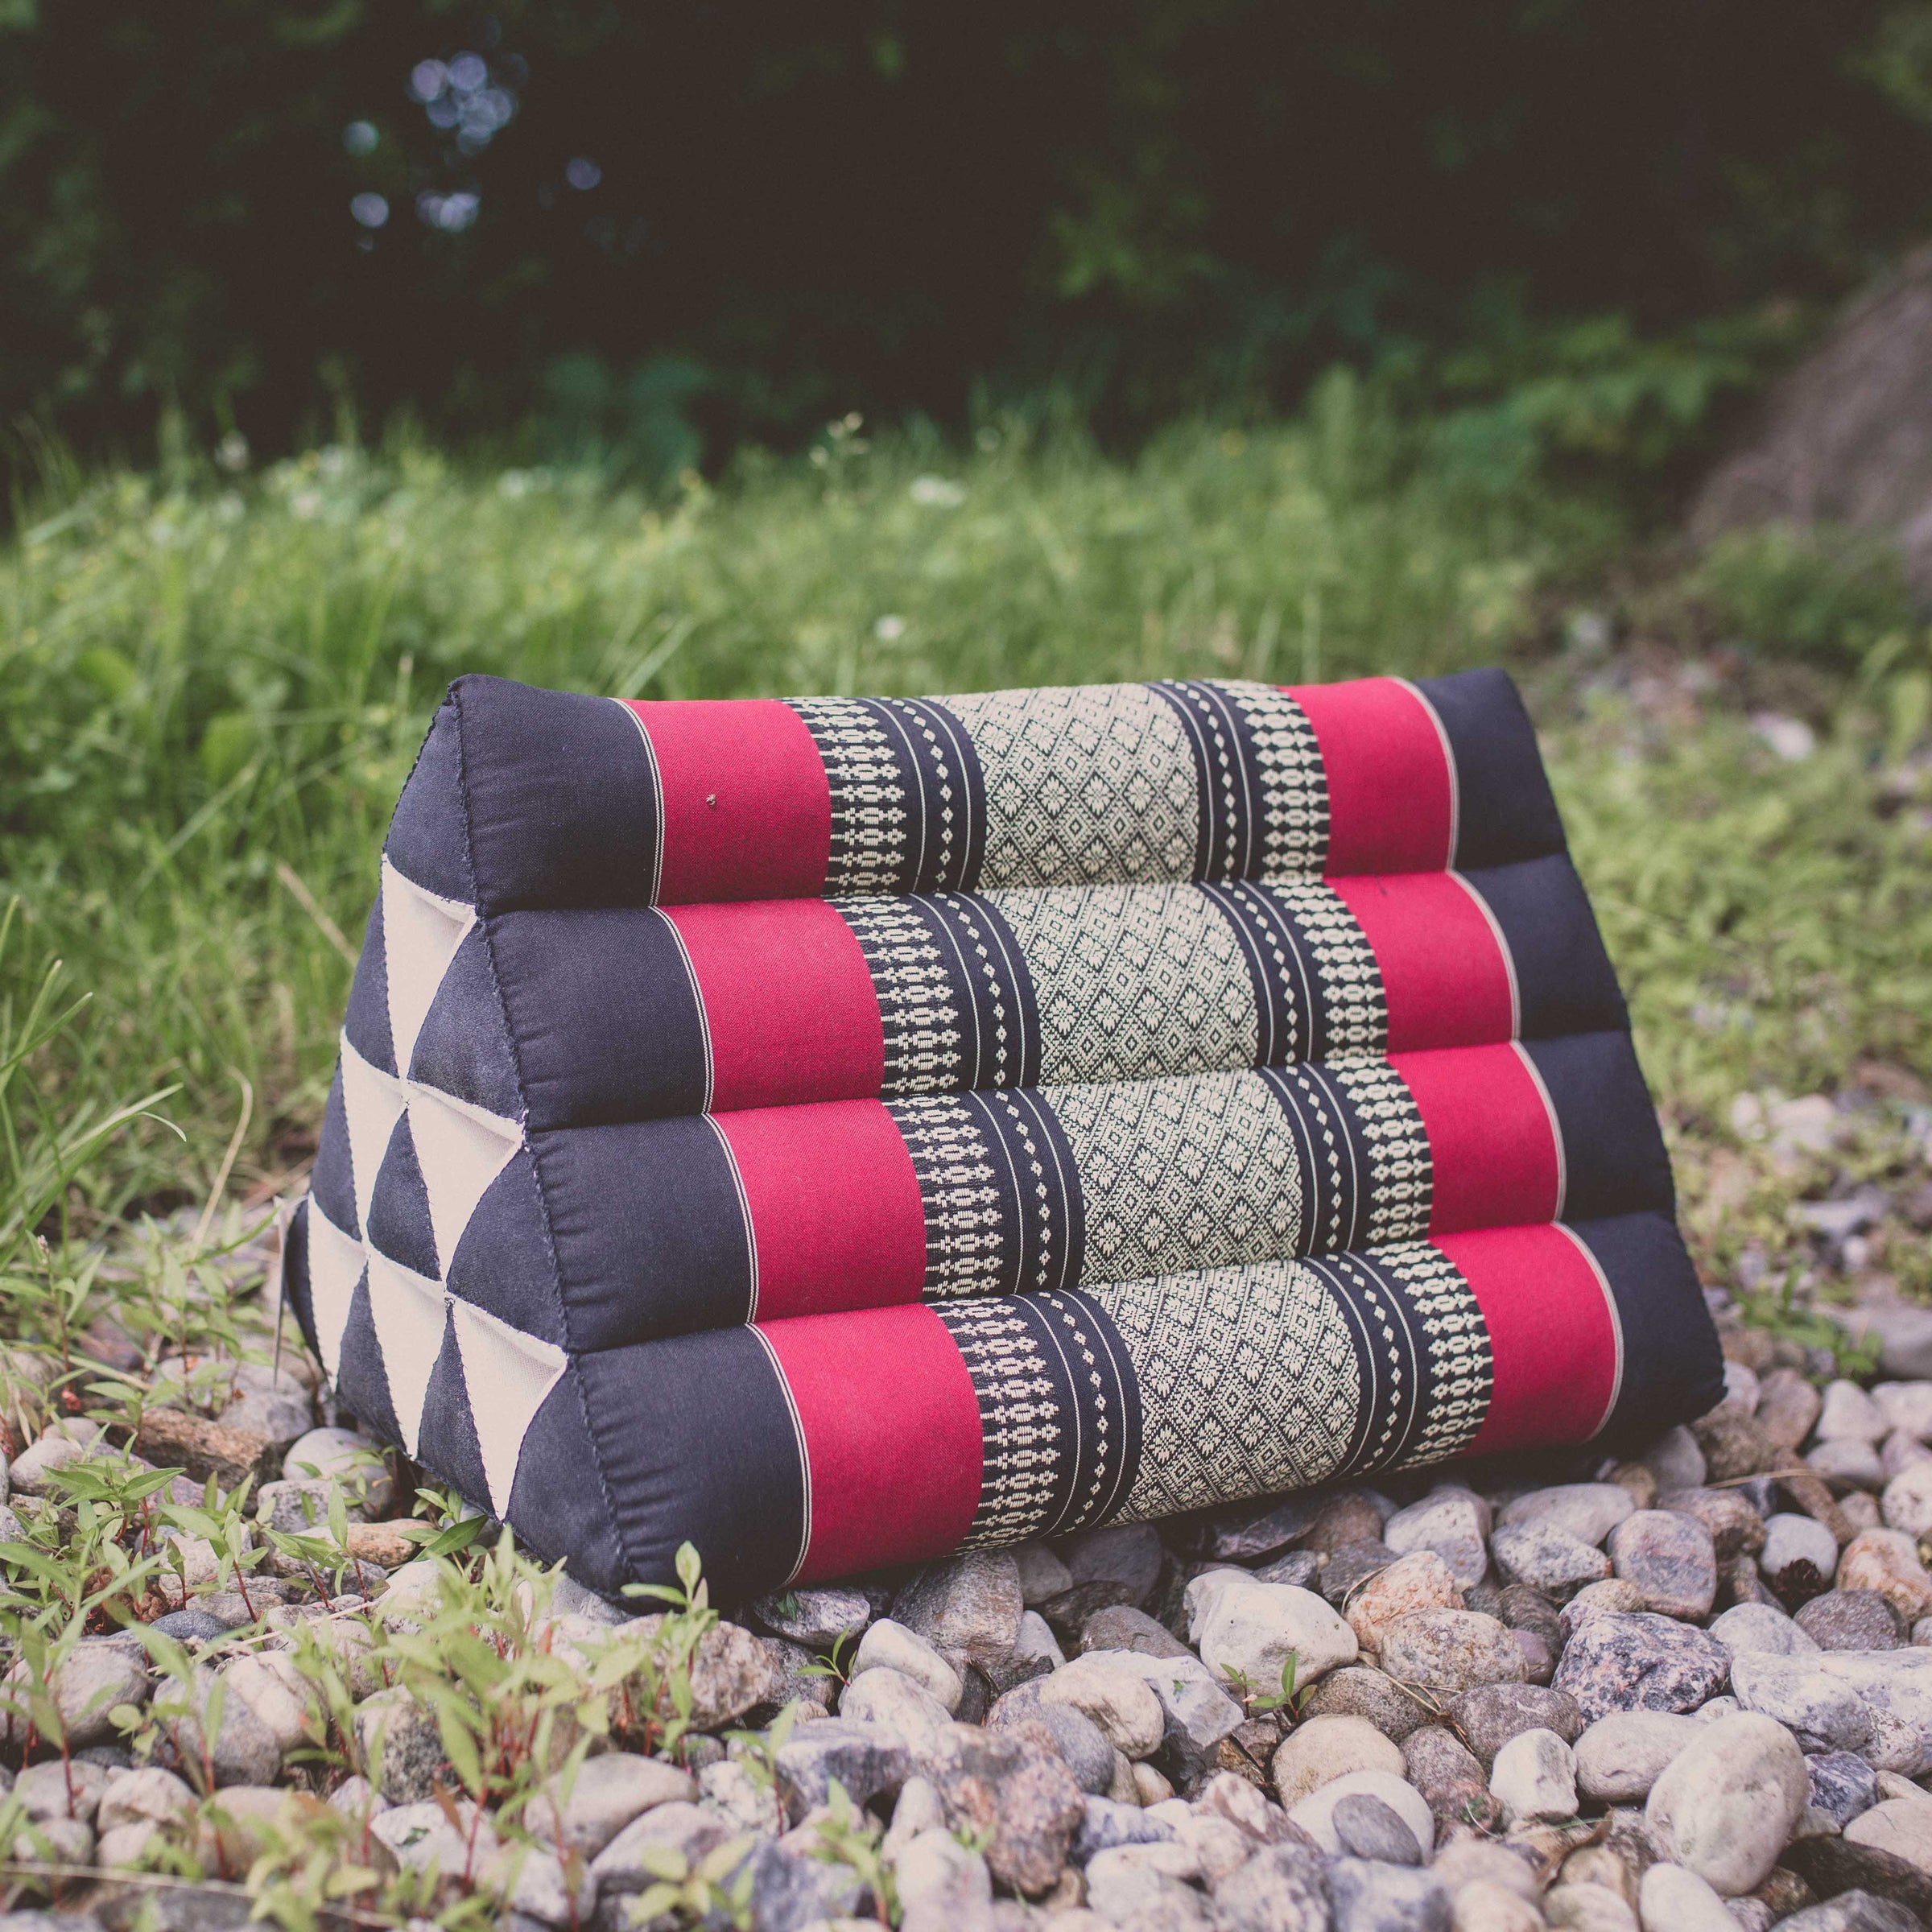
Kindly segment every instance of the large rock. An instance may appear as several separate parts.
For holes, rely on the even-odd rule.
[[[1450,1896],[1433,1874],[1425,1871],[1352,1857],[1340,1859],[1330,1870],[1330,1890],[1335,1932],[1447,1932],[1450,1923]]]
[[[1737,1604],[1711,1621],[1707,1632],[1735,1656],[1752,1653],[1790,1656],[1815,1653],[1821,1646],[1798,1623],[1772,1605],[1753,1602]]]
[[[378,1782],[383,1798],[393,1804],[403,1805],[429,1802],[437,1785],[444,1779],[445,1760],[440,1732],[433,1713],[415,1702],[404,1687],[396,1686],[374,1693],[357,1707],[354,1719],[358,1757],[364,1764],[379,1769]]]
[[[1423,1548],[1405,1554],[1373,1576],[1347,1600],[1344,1615],[1364,1649],[1380,1650],[1383,1630],[1397,1618],[1414,1610],[1462,1608],[1462,1593],[1446,1562],[1434,1549]]]
[[[930,1642],[893,1619],[880,1619],[866,1629],[853,1656],[849,1674],[854,1680],[869,1670],[881,1668],[894,1669],[923,1686],[951,1713],[957,1710],[964,1690],[964,1678]]]
[[[1582,1732],[1574,1746],[1579,1787],[1587,1798],[1607,1804],[1626,1804],[1644,1801],[1668,1765],[1703,1732],[1698,1719],[1686,1715],[1653,1711],[1630,1711],[1601,1716]]]
[[[1875,1712],[1918,1740],[1918,1756],[1906,1773],[1915,1777],[1932,1768],[1932,1649],[1914,1646],[1899,1649],[1866,1652],[1823,1652],[1813,1662],[1817,1670],[1851,1688]]]
[[[1553,1731],[1534,1728],[1512,1737],[1496,1752],[1490,1773],[1490,1790],[1501,1806],[1506,1825],[1556,1822],[1575,1817],[1578,1808],[1575,1760],[1569,1744]]]
[[[1282,1805],[1290,1810],[1322,1785],[1356,1771],[1375,1770],[1402,1777],[1405,1765],[1400,1748],[1364,1718],[1339,1715],[1308,1718],[1278,1747],[1272,1764],[1273,1781]]]
[[[1035,1703],[1033,1719],[1017,1718],[1014,1722],[1035,1721],[1045,1728],[1083,1793],[1104,1796],[1113,1787],[1119,1753],[1084,1712],[1068,1703]]]
[[[1528,1672],[1524,1652],[1501,1620],[1480,1612],[1450,1609],[1417,1611],[1396,1619],[1384,1632],[1381,1658],[1384,1670],[1399,1681],[1445,1697],[1482,1685],[1525,1681]]]
[[[1932,1381],[1881,1382],[1869,1391],[1890,1430],[1924,1442],[1932,1441]]]
[[[1507,1526],[1537,1525],[1554,1530],[1590,1546],[1600,1546],[1612,1530],[1634,1512],[1636,1505],[1628,1489],[1616,1483],[1589,1483],[1558,1485],[1527,1492],[1512,1500],[1500,1513],[1498,1524]]]
[[[1870,1743],[1873,1732],[1872,1714],[1855,1689],[1822,1669],[1823,1657],[1782,1657],[1758,1654],[1735,1657],[1731,1675],[1732,1690],[1743,1708],[1769,1715],[1793,1732],[1802,1749],[1811,1751],[1860,1751]]]
[[[1173,1657],[1135,1650],[1087,1653],[1107,1660],[1115,1667],[1139,1678],[1154,1694],[1162,1707],[1166,1739],[1182,1769],[1191,1775],[1215,1756],[1220,1740],[1232,1735],[1244,1722],[1243,1707],[1215,1679],[1202,1661],[1184,1649]]]
[[[1848,1843],[1887,1852],[1909,1862],[1924,1872],[1932,1876],[1932,1799],[1921,1797],[1889,1798],[1863,1811],[1843,1828],[1843,1835]]]
[[[896,1892],[907,1922],[943,1926],[968,1922],[976,1909],[989,1916],[993,1897],[992,1878],[985,1861],[944,1829],[931,1829],[915,1835],[899,1849],[893,1862]]]
[[[1826,1752],[1809,1756],[1806,1760],[1810,1808],[1823,1814],[1841,1831],[1852,1820],[1880,1801],[1878,1775],[1864,1759],[1844,1752]]]
[[[1872,1589],[1829,1590],[1805,1603],[1797,1614],[1798,1626],[1819,1650],[1859,1652],[1900,1649],[1904,1642],[1901,1619],[1885,1596]]]
[[[585,1759],[572,1781],[554,1777],[533,1797],[525,1810],[525,1823],[539,1841],[592,1858],[634,1819],[660,1804],[696,1801],[697,1786],[688,1773],[660,1760],[623,1752],[609,1752]]]
[[[930,1567],[901,1595],[893,1607],[895,1619],[933,1645],[956,1668],[968,1664],[985,1666],[1003,1659],[1015,1646],[1025,1605],[1017,1563],[1006,1551],[972,1551]]]
[[[1913,1380],[1932,1377],[1932,1309],[1905,1305],[1858,1307],[1842,1311],[1839,1318],[1856,1340],[1875,1341],[1880,1348],[1880,1369],[1889,1375]]]
[[[320,1740],[312,1726],[310,1690],[287,1652],[266,1652],[237,1659],[221,1673],[225,1688],[216,1740],[207,1753],[217,1784],[264,1786],[274,1784],[287,1754]],[[202,1721],[207,1714],[216,1673],[205,1665],[196,1671],[192,1706],[179,1724],[178,1739],[184,1752],[198,1761],[204,1755]]]
[[[1884,1596],[1907,1624],[1932,1612],[1932,1579],[1919,1559],[1915,1539],[1901,1531],[1874,1527],[1860,1531],[1845,1546],[1840,1557],[1837,1582],[1841,1589],[1872,1588]]]
[[[1425,1852],[1408,1825],[1385,1802],[1373,1794],[1356,1791],[1338,1799],[1330,1818],[1344,1852],[1351,1857],[1398,1865],[1415,1866],[1425,1862]]]
[[[1766,525],[1847,526],[1896,544],[1908,578],[1922,597],[1932,600],[1932,249],[1921,250],[1845,310],[1823,343],[1772,390],[1752,436],[1712,472],[1699,493],[1690,522],[1693,537],[1707,543],[1737,528]],[[1880,1359],[1887,1373],[1914,1377],[1932,1373],[1932,1332],[1922,1344],[1901,1335]]]
[[[1567,1743],[1574,1744],[1583,1728],[1583,1715],[1574,1700],[1563,1692],[1538,1685],[1507,1683],[1481,1686],[1459,1694],[1450,1701],[1449,1713],[1474,1755],[1487,1769],[1505,1743],[1525,1732],[1541,1728],[1554,1732]]]
[[[139,1707],[147,1703],[151,1687],[143,1652],[134,1644],[121,1638],[93,1638],[81,1640],[56,1666],[47,1690],[72,1748],[100,1744],[118,1736],[111,1713],[121,1705]],[[0,1696],[0,1741],[15,1745],[24,1744],[29,1730],[39,1728],[39,1714],[27,1695],[30,1670],[23,1660],[8,1670]]]
[[[896,1738],[916,1763],[931,1752],[951,1718],[951,1713],[929,1690],[898,1671],[881,1666],[852,1678],[840,1697],[840,1715],[877,1727]]]
[[[1554,1600],[1563,1600],[1584,1586],[1611,1575],[1612,1562],[1601,1550],[1548,1521],[1533,1521],[1501,1525],[1493,1534],[1492,1548],[1497,1570],[1507,1581],[1529,1585]]]
[[[1430,1712],[1417,1695],[1404,1690],[1379,1669],[1360,1666],[1345,1668],[1325,1676],[1300,1703],[1303,1716],[1348,1715],[1364,1717],[1396,1744],[1428,1720]]]
[[[1420,1794],[1444,1831],[1461,1825],[1484,1828],[1500,1822],[1500,1810],[1488,1791],[1485,1773],[1480,1762],[1447,1725],[1438,1724],[1420,1727],[1404,1740],[1405,1777]]]
[[[788,1814],[795,1822],[812,1807],[827,1802],[831,1783],[836,1779],[855,1805],[864,1805],[881,1793],[895,1792],[908,1777],[912,1764],[906,1747],[894,1733],[881,1725],[843,1716],[799,1724],[774,1757],[778,1786]]]
[[[1356,1662],[1360,1647],[1350,1626],[1319,1595],[1295,1587],[1261,1583],[1241,1571],[1214,1571],[1194,1579],[1185,1591],[1190,1633],[1203,1663],[1221,1682],[1244,1682],[1261,1693],[1277,1691],[1291,1654],[1297,1686],[1309,1684],[1327,1671]]]
[[[1146,1758],[1159,1748],[1166,1731],[1165,1715],[1159,1699],[1141,1675],[1106,1652],[1082,1655],[1039,1682],[1040,1701],[1067,1703],[1081,1711],[1112,1743],[1131,1759]]]
[[[1443,1558],[1458,1584],[1465,1587],[1481,1582],[1488,1566],[1485,1540],[1492,1525],[1489,1506],[1472,1492],[1457,1486],[1444,1484],[1419,1502],[1391,1516],[1383,1530],[1381,1540],[1399,1556],[1419,1550],[1432,1550]]]
[[[1653,1788],[1645,1812],[1651,1836],[1663,1856],[1695,1872],[1724,1897],[1740,1896],[1762,1883],[1790,1836],[1807,1802],[1808,1783],[1802,1752],[1790,1732],[1772,1718],[1742,1711],[1707,1724],[1701,1735],[1671,1762]]]
[[[1085,1798],[1049,1737],[1022,1726],[1005,1733],[956,1724],[948,1726],[940,1746],[923,1768],[939,1797],[950,1830],[965,1834],[982,1845],[993,1876],[1009,1890],[1030,1895],[1045,1891],[1057,1880],[1086,1811]]]
[[[1730,1668],[1730,1652],[1707,1633],[1654,1614],[1605,1612],[1587,1619],[1572,1634],[1554,1676],[1554,1686],[1571,1695],[1587,1720],[1615,1711],[1645,1710],[1682,1712],[1695,1709],[1720,1690]]]
[[[873,1616],[871,1602],[864,1591],[848,1588],[819,1587],[793,1589],[760,1599],[751,1607],[758,1623],[774,1634],[815,1653],[829,1653],[840,1639],[865,1630]]]
[[[1077,1646],[1080,1651],[1133,1651],[1158,1659],[1191,1655],[1187,1647],[1154,1618],[1129,1605],[1112,1605],[1096,1611],[1081,1626]]]
[[[675,1853],[691,1868],[736,1833],[726,1820],[696,1805],[675,1801],[646,1811],[622,1830],[592,1861],[588,1875],[597,1885],[601,1911],[600,1922],[616,1927],[629,1925],[628,1901],[658,1880],[667,1853]],[[412,1806],[400,1809],[427,1814],[435,1806]],[[389,1811],[382,1816],[394,1819],[398,1814]],[[433,1831],[435,1825],[425,1817],[425,1826]]]
[[[1321,1786],[1288,1810],[1289,1819],[1332,1857],[1343,1850],[1331,1817],[1336,1803],[1352,1793],[1367,1793],[1387,1804],[1410,1830],[1419,1847],[1426,1851],[1434,1843],[1435,1819],[1422,1796],[1401,1776],[1387,1771],[1363,1770],[1348,1773]]]
[[[1609,1552],[1616,1576],[1637,1584],[1649,1609],[1672,1617],[1699,1619],[1708,1614],[1715,1596],[1716,1556],[1712,1534],[1702,1522],[1693,1517],[1662,1509],[1637,1512],[1619,1525],[1609,1538]]]
[[[1064,1540],[1058,1548],[1073,1586],[1096,1582],[1116,1583],[1129,1593],[1134,1607],[1144,1606],[1155,1591],[1165,1557],[1158,1532],[1149,1524],[1113,1526],[1080,1533]]]
[[[1679,1865],[1658,1863],[1645,1873],[1640,1889],[1639,1909],[1642,1932],[1736,1932],[1738,1923],[1717,1893],[1700,1876]]]
[[[1327,1879],[1320,1854],[1305,1843],[1286,1842],[1266,1847],[1214,1885],[1215,1921],[1226,1932],[1328,1932],[1331,1923]]]

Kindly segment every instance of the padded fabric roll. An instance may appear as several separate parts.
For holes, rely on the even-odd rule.
[[[291,1232],[287,1282],[304,1329],[355,1410],[597,1589],[666,1579],[679,1544],[694,1542],[722,1599],[976,1546],[1008,1544],[1473,1453],[1598,1441],[1612,1448],[1704,1412],[1722,1395],[1722,1359],[1693,1269],[1671,1221],[1662,1215],[1470,1232],[1332,1257],[1203,1270],[1094,1289],[799,1317],[577,1354],[527,1335],[411,1278],[393,1278],[373,1253],[343,1307],[312,1294],[319,1220],[305,1204]]]
[[[1484,670],[1414,683],[1388,677],[1285,691],[1259,683],[1200,681],[1002,691],[952,698],[630,702],[540,691],[497,679],[466,676],[452,685],[398,809],[388,850],[398,869],[427,889],[490,914],[518,909],[902,894],[1019,886],[1237,879],[1492,866],[1562,851],[1563,838],[1526,715],[1506,676]]]
[[[703,1327],[916,1301],[1057,1290],[1341,1250],[1483,1227],[1672,1207],[1668,1159],[1628,1035],[1603,1034],[1154,1081],[808,1105],[518,1134],[345,1057],[312,1187],[313,1209],[338,1235],[315,1264],[339,1272],[325,1296],[339,1303],[354,1284],[362,1237],[393,1263],[529,1332],[572,1349],[600,1349]]]
[[[1491,870],[1278,883],[1049,888],[976,894],[511,913],[481,921],[464,904],[431,897],[389,864],[349,1005],[347,1043],[368,1067],[431,1087],[533,1129],[827,1100],[1125,1080],[1623,1028],[1626,1012],[1580,883],[1567,857],[1557,856]]]

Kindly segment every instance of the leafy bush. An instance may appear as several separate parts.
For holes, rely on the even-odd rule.
[[[1760,650],[1810,657],[1841,668],[1856,667],[1885,636],[1914,625],[1913,601],[1896,552],[1882,537],[1827,527],[1814,530],[1773,524],[1725,533],[1711,545],[1690,581],[1722,628]]]

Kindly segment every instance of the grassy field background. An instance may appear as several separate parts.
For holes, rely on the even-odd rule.
[[[1633,1001],[1645,1060],[1671,1121],[1707,1266],[1775,1236],[1792,1177],[1738,1176],[1732,1112],[1740,1094],[1843,1089],[1872,1067],[1901,1132],[1932,1057],[1932,931],[1927,786],[1909,726],[1871,701],[1853,667],[1896,613],[1869,585],[1748,555],[1700,576],[1656,565],[1607,498],[1481,461],[1439,424],[1399,419],[1338,376],[1296,420],[1262,431],[1189,424],[1117,460],[1049,417],[987,421],[965,447],[844,422],[797,460],[745,456],[723,481],[647,499],[576,472],[473,470],[407,443],[373,452],[342,443],[252,473],[184,457],[162,473],[57,476],[20,514],[0,564],[0,897],[20,902],[0,959],[0,1135],[11,1177],[0,1206],[0,1265],[63,1196],[85,1232],[113,1217],[202,1204],[213,1186],[257,1201],[296,1183],[313,1139],[388,810],[446,679],[466,669],[630,696],[955,690],[1162,675],[1303,679],[1509,663],[1537,712],[1577,855]],[[93,996],[58,1036],[35,1046],[33,1008],[56,960],[65,997]],[[97,1138],[114,1109],[166,1088],[153,1114]],[[1878,639],[1887,664],[1923,647],[1896,630]],[[1870,1160],[1901,1158],[1881,1134]]]

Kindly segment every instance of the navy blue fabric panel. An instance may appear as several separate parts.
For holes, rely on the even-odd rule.
[[[1311,1062],[1263,1071],[1282,1107],[1294,1145],[1306,1194],[1297,1253],[1327,1253],[1353,1249],[1364,1244],[1374,1202],[1360,1178],[1373,1171],[1373,1154],[1367,1133],[1345,1090],[1322,1063]]]
[[[933,1311],[957,1348],[974,1389],[985,1453],[982,1496],[1009,1494],[1022,1471],[1035,1534],[1047,1538],[1094,1526],[1122,1509],[1131,1492],[1144,1446],[1142,1396],[1132,1357],[1113,1320],[1094,1298],[1076,1291],[989,1299],[964,1298],[933,1305]],[[1071,1455],[1041,1447],[1052,1431],[1034,1432],[1031,1418],[1065,1418],[1062,1439]],[[1015,1381],[1015,1362],[1030,1363],[1023,1380]]]
[[[1023,953],[1011,928],[989,898],[976,894],[946,893],[915,902],[919,915],[931,932],[968,1030],[960,1053],[961,1084],[969,1088],[1032,1087],[1039,1079],[1041,1044],[1037,997]],[[1011,1048],[1016,1034],[1020,1042],[1017,1055]]]
[[[561,1284],[567,1345],[576,1350],[600,1350],[676,1332],[741,1323],[750,1318],[752,1296],[749,1238],[733,1167],[716,1129],[705,1117],[685,1117],[551,1131],[532,1137],[531,1149],[547,1198]]]
[[[1622,1383],[1610,1423],[1599,1439],[1612,1449],[1641,1445],[1670,1427],[1705,1414],[1722,1399],[1725,1388],[1720,1345],[1694,1265],[1673,1220],[1654,1212],[1571,1223],[1573,1231],[1592,1252],[1609,1283],[1622,1327]]]
[[[464,1228],[444,1278],[451,1294],[495,1315],[513,1327],[561,1346],[571,1340],[558,1290],[557,1268],[544,1224],[544,1211],[530,1153],[521,1147],[485,1192]]]
[[[370,1192],[367,1238],[378,1252],[432,1282],[441,1276],[427,1193],[408,1114],[406,1111],[398,1117]]]
[[[1428,1418],[1426,1350],[1419,1343],[1423,1325],[1415,1319],[1401,1277],[1370,1252],[1309,1258],[1304,1264],[1329,1286],[1354,1348],[1360,1386],[1364,1393],[1337,1475],[1386,1467],[1397,1461]]]
[[[431,892],[452,901],[471,902],[473,891],[461,795],[462,762],[458,716],[453,702],[447,699],[439,708],[394,811],[385,846],[386,855],[404,877]]]
[[[933,700],[894,698],[861,701],[878,725],[894,762],[900,786],[914,824],[935,831],[944,823],[963,831],[964,839],[955,844],[924,836],[912,843],[898,877],[882,889],[891,893],[927,894],[968,888],[976,880],[984,854],[986,811],[982,770],[967,731],[946,708]],[[844,856],[840,829],[835,824],[828,876],[836,877]]]
[[[371,909],[348,1001],[345,1022],[346,1037],[363,1059],[382,1071],[397,1073],[389,1014],[386,955],[382,905],[379,895]]]
[[[472,675],[456,680],[449,693],[460,725],[462,795],[467,804],[467,830],[477,907],[486,915],[539,904],[592,906],[647,904],[654,889],[660,832],[655,770],[635,714],[610,699],[542,691],[500,679]]]
[[[1235,706],[1203,682],[1159,681],[1150,687],[1175,711],[1187,737],[1194,763],[1198,805],[1195,850],[1190,876],[1196,881],[1248,877],[1252,869],[1247,862],[1254,828],[1251,812],[1234,827],[1223,823],[1216,808],[1222,793],[1215,754],[1215,740],[1220,738],[1224,750],[1234,737]]]
[[[339,1063],[330,1087],[315,1165],[310,1178],[310,1190],[326,1216],[341,1231],[360,1240],[361,1231],[357,1216],[349,1139],[343,1103],[341,1071]]]
[[[490,922],[488,935],[521,1071],[527,1127],[533,1132],[559,1126],[696,1113],[706,1098],[706,1046],[703,1019],[675,928],[655,910],[555,910],[511,914]]]
[[[1502,931],[1513,960],[1521,1002],[1520,1034],[1525,1039],[1628,1027],[1628,1012],[1580,880],[1567,856],[1554,856],[1463,875],[1487,903]]]
[[[504,1117],[515,1117],[521,1106],[514,1058],[502,1007],[493,983],[486,932],[481,926],[473,927],[458,947],[426,1015],[412,1052],[409,1076]]]
[[[571,1574],[588,1587],[614,1599],[630,1576],[585,1413],[586,1394],[580,1370],[574,1364],[567,1369],[542,1405],[524,1437],[506,1516],[520,1542],[546,1562],[567,1561]],[[651,1608],[630,1600],[634,1612]],[[647,1429],[645,1418],[634,1418],[639,1430]]]
[[[336,1387],[341,1399],[366,1426],[390,1443],[402,1444],[402,1431],[395,1417],[382,1348],[373,1321],[366,1270],[354,1287],[341,1344]]]
[[[771,1358],[754,1330],[729,1327],[577,1357],[595,1447],[630,1572],[640,1583],[673,1583],[676,1551],[687,1540],[698,1546],[715,1600],[729,1604],[776,1586],[791,1573],[803,1551],[805,1525],[804,1475],[788,1395]],[[568,1482],[582,1484],[585,1471],[559,1472]],[[528,1448],[516,1487],[522,1491],[529,1459]]]
[[[1084,1209],[1076,1160],[1059,1120],[1042,1096],[1031,1089],[964,1094],[959,1103],[983,1127],[993,1203],[985,1219],[997,1240],[1000,1262],[997,1292],[1018,1294],[1062,1290],[1077,1282],[1084,1261]],[[927,1201],[930,1247],[935,1203]]]
[[[294,1209],[284,1234],[282,1256],[282,1286],[285,1304],[293,1311],[312,1356],[319,1362],[322,1358],[314,1317],[308,1261],[308,1219],[311,1204],[306,1197]]]
[[[1512,679],[1500,669],[1484,668],[1421,681],[1418,686],[1432,704],[1450,741],[1457,771],[1459,809],[1456,848],[1451,862],[1459,869],[1488,868],[1566,851],[1563,827],[1540,757],[1533,726]]]
[[[1567,1184],[1563,1212],[1567,1219],[1590,1220],[1643,1210],[1671,1212],[1675,1203],[1673,1178],[1659,1124],[1629,1036],[1621,1031],[1607,1031],[1525,1042],[1556,1113],[1563,1146]]]
[[[444,1340],[427,1387],[416,1459],[476,1507],[490,1513],[491,1496],[472,1410],[472,1399],[453,1324],[446,1316]],[[487,1387],[481,1392],[484,1402],[490,1398]]]

